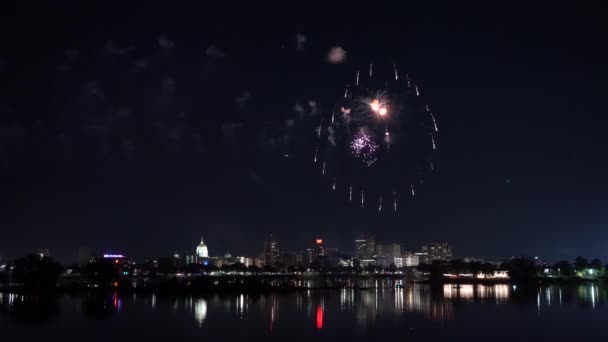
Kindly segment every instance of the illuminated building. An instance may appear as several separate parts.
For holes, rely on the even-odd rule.
[[[321,239],[315,239],[315,242],[312,249],[312,260],[313,260],[320,256],[324,256],[325,255],[323,245],[323,240]]]
[[[196,248],[196,255],[200,258],[208,258],[209,256],[208,249],[206,245],[205,245],[202,236],[201,239],[200,243]]]
[[[213,257],[208,259],[213,262],[213,265],[219,268],[223,267],[224,266],[230,266],[240,261],[236,258],[232,257],[230,253],[226,253],[223,257]]]
[[[297,257],[297,253],[293,252],[285,252],[280,255],[280,263],[281,263],[285,266],[296,266],[298,263]]]
[[[405,252],[404,255],[403,260],[404,258],[403,265],[406,267],[415,267],[419,265],[419,256],[415,254],[409,252]]]
[[[429,263],[428,260],[428,253],[424,252],[417,252],[413,254],[418,258],[418,262],[421,263]]]
[[[187,264],[191,264],[198,263],[198,256],[196,255],[186,255],[185,258],[185,263]]]
[[[363,238],[355,240],[355,257],[362,260],[365,259],[372,259],[376,257],[376,243],[375,238],[371,237],[372,238]]]
[[[510,278],[507,270],[498,270],[496,271],[495,271],[491,274],[478,273],[475,278],[482,279],[508,279]]]
[[[301,251],[296,253],[296,260],[298,264],[306,266],[310,264],[311,260],[310,260],[312,253],[312,251],[308,252],[310,251],[306,250],[305,251]]]
[[[432,242],[422,246],[421,252],[427,254],[422,258],[421,258],[420,262],[425,263],[431,263],[434,261],[441,261],[450,260],[452,257],[452,251],[451,247],[448,243],[444,242]]]
[[[353,267],[354,265],[353,260],[352,258],[344,257],[342,258],[338,258],[338,266],[349,267]]]
[[[254,265],[254,258],[252,258],[241,256],[237,256],[239,257],[236,257],[237,262],[241,263],[242,264],[247,267]]]
[[[388,265],[392,264],[398,265],[394,258],[401,258],[401,245],[396,243],[389,244],[377,244],[377,252],[378,264],[385,267],[390,266]]]
[[[279,261],[279,245],[278,241],[274,240],[271,234],[268,239],[264,243],[264,247],[263,258],[264,266],[271,266]]]
[[[252,259],[253,261],[253,265],[260,268],[263,267],[263,258],[259,257],[257,257]]]

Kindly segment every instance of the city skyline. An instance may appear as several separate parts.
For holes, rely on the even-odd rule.
[[[220,8],[212,11],[127,4],[118,7],[108,3],[90,9],[83,5],[38,4],[35,9],[19,8],[4,23],[19,30],[9,37],[0,56],[0,86],[7,91],[0,98],[0,171],[2,186],[0,255],[6,259],[47,247],[58,260],[75,259],[81,246],[100,251],[123,250],[139,258],[186,249],[202,235],[213,243],[212,253],[257,254],[259,238],[272,232],[288,251],[319,236],[341,250],[350,246],[352,238],[362,233],[375,235],[379,241],[398,241],[415,246],[428,241],[449,241],[465,254],[492,260],[511,255],[537,255],[549,260],[572,259],[580,254],[608,259],[604,244],[608,219],[604,205],[608,191],[605,128],[604,79],[608,78],[608,49],[599,43],[606,34],[602,11],[589,4],[492,8],[447,5],[402,4],[382,17],[369,18],[365,11],[352,7],[297,12],[293,16],[253,15]],[[413,187],[411,164],[426,156],[421,148],[414,161],[407,156],[394,170],[408,169],[407,177],[399,178],[386,167],[367,177],[342,166],[314,164],[315,145],[311,119],[330,119],[333,107],[341,115],[360,108],[340,108],[347,83],[354,84],[361,65],[372,64],[400,82],[413,81],[410,95],[424,100],[433,116],[425,116],[423,146],[436,152]],[[377,142],[383,127],[357,132],[353,155],[374,167],[385,167],[369,154],[387,147]],[[394,113],[389,101],[379,96],[367,102],[379,120]],[[400,145],[397,126],[390,126],[387,144]],[[351,200],[347,178],[358,185]],[[359,79],[368,83],[371,67]],[[389,88],[391,96],[405,84]],[[322,127],[331,145],[331,130]],[[391,194],[393,184],[401,193]],[[416,111],[428,112],[417,103]]]
[[[0,335],[6,341],[86,340],[119,341],[136,339],[148,342],[172,340],[267,341],[300,340],[331,341],[421,340],[601,341],[607,337],[608,299],[608,142],[607,138],[608,13],[603,2],[521,2],[406,1],[379,3],[242,2],[70,2],[60,1],[12,2],[2,5],[0,64]]]

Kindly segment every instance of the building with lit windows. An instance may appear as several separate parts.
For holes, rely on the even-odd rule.
[[[395,258],[401,258],[401,245],[397,243],[391,243],[389,244],[377,244],[377,253],[378,265],[385,267],[387,267],[393,264],[397,265],[402,263],[402,260],[396,261]],[[401,267],[400,265],[396,267]]]
[[[366,237],[355,240],[355,258],[362,260],[365,259],[374,259],[376,256],[376,241],[374,237]]]
[[[285,252],[280,255],[280,263],[287,267],[291,266],[295,266],[298,265],[297,253],[293,252]]]
[[[419,257],[418,255],[410,252],[405,252],[403,255],[403,266],[408,267],[414,267],[418,266],[420,262]]]
[[[263,255],[264,266],[271,266],[278,262],[279,262],[279,255],[280,257],[279,248],[279,242],[274,239],[271,234],[268,239],[264,242],[264,246]]]
[[[444,261],[452,259],[452,248],[448,243],[444,242],[432,242],[422,246],[421,251],[422,254],[420,260],[421,263],[426,263],[428,264],[434,261]]]
[[[323,240],[321,239],[315,239],[315,242],[312,249],[312,260],[314,260],[320,256],[324,256],[325,255],[324,251]]]

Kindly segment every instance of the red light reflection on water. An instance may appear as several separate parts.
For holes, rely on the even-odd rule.
[[[113,298],[113,303],[112,303],[115,310],[120,311],[121,305],[122,304],[120,299],[118,298],[118,294],[115,292],[114,291]]]
[[[322,329],[323,327],[323,309],[321,305],[319,304],[317,308],[316,319],[316,328],[318,329]]]

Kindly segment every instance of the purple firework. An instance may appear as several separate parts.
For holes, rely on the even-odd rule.
[[[370,135],[363,131],[360,131],[354,138],[350,143],[350,147],[352,152],[355,157],[361,159],[367,166],[371,166],[377,159],[376,152],[380,146],[374,142],[370,136]]]

